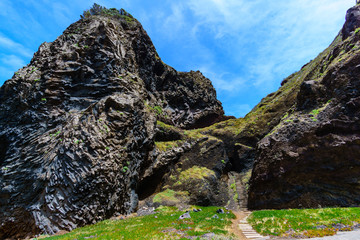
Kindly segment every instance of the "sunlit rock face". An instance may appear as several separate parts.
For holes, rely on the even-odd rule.
[[[99,15],[88,16],[71,25],[53,43],[43,43],[29,64],[14,74],[0,89],[0,185],[0,238],[21,238],[40,233],[52,234],[61,229],[69,230],[104,219],[109,218],[115,214],[124,214],[132,212],[136,209],[138,201],[137,186],[140,172],[155,159],[151,154],[155,147],[153,138],[157,119],[181,128],[193,128],[199,126],[206,126],[219,120],[223,115],[222,105],[216,98],[216,93],[210,81],[199,72],[178,72],[161,61],[150,39],[138,21],[123,11],[123,15],[113,16]]]
[[[358,206],[360,202],[359,188],[360,176],[360,82],[360,36],[357,30],[360,25],[360,6],[358,5],[348,10],[346,17],[347,21],[339,35],[330,46],[313,61],[308,65],[317,64],[310,74],[312,78],[302,83],[294,106],[272,132],[258,143],[249,196],[249,207],[255,209],[306,208],[332,206]]]

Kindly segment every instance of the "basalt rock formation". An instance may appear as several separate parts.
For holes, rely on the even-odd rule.
[[[104,219],[109,218],[115,214],[129,214],[137,208],[138,198],[138,182],[146,169],[154,160],[153,152],[155,148],[154,138],[157,119],[184,129],[210,125],[223,117],[223,110],[220,102],[216,98],[216,93],[210,81],[199,72],[178,72],[161,61],[150,39],[138,21],[122,9],[117,15],[105,14],[88,15],[70,26],[53,43],[43,43],[29,64],[14,74],[13,78],[5,82],[0,91],[0,185],[0,238],[21,238],[40,233],[53,234],[61,229],[68,230]]]
[[[41,233],[52,234],[60,230],[69,230],[120,214],[128,214],[144,206],[197,204],[204,205],[221,205],[236,209],[248,207],[252,209],[359,205],[360,157],[360,93],[360,4],[348,11],[343,29],[330,46],[316,58],[282,81],[280,89],[268,95],[244,118],[237,119],[226,117],[211,82],[199,72],[178,72],[161,61],[151,41],[139,22],[124,10],[106,9],[97,5],[96,9],[85,13],[81,20],[71,25],[54,42],[41,45],[28,66],[21,69],[0,88],[0,238],[22,238]]]
[[[360,25],[360,6],[358,5],[348,10],[344,27],[332,44],[322,53],[299,72],[293,75],[297,77],[309,69],[307,76],[300,85],[294,105],[284,116],[279,124],[264,138],[257,145],[256,156],[249,194],[249,207],[255,209],[303,208],[333,206],[358,206],[360,202],[359,192],[360,170],[360,121],[360,37],[358,29]],[[289,80],[284,86],[292,84]]]

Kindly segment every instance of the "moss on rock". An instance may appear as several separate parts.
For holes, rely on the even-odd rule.
[[[153,197],[153,202],[155,203],[159,203],[162,205],[171,206],[175,206],[180,204],[185,203],[189,201],[189,192],[185,191],[176,191],[169,189],[167,189],[157,194]]]

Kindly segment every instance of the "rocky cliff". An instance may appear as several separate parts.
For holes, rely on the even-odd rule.
[[[256,154],[249,195],[249,207],[253,209],[274,208],[301,208],[333,206],[358,206],[360,202],[359,192],[360,170],[359,146],[360,142],[359,106],[360,102],[360,37],[359,33],[360,21],[360,6],[358,5],[348,10],[346,17],[346,22],[342,30],[329,48],[292,77],[297,78],[307,71],[307,75],[301,83],[293,105],[282,118],[279,124],[264,138],[257,145]],[[293,80],[285,83],[283,87],[293,85]]]
[[[249,207],[253,209],[272,208],[335,206],[351,206],[359,204],[359,140],[360,9],[358,5],[348,11],[343,29],[330,46],[316,58],[282,81],[280,89],[268,95],[244,118],[237,119],[225,117],[211,82],[199,72],[178,72],[161,61],[150,39],[137,20],[124,10],[106,9],[99,6],[85,13],[81,20],[73,24],[54,42],[42,44],[28,66],[21,69],[0,88],[0,185],[0,238],[21,238],[41,233],[51,234],[63,229],[69,230],[120,214],[128,214],[144,206],[197,204],[204,205],[221,205],[236,209]]]
[[[52,234],[61,229],[70,230],[80,226],[108,218],[116,214],[126,214],[132,212],[137,208],[138,198],[138,183],[145,170],[156,159],[154,139],[157,120],[185,129],[209,125],[220,120],[224,114],[221,104],[216,98],[216,93],[210,81],[199,72],[178,72],[161,61],[150,39],[138,21],[123,10],[119,11],[111,9],[100,14],[90,14],[70,26],[53,43],[43,43],[35,54],[29,65],[16,72],[0,89],[0,162],[1,169],[0,180],[0,238],[20,238],[40,233]]]

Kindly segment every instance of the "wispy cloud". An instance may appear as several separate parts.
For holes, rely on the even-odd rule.
[[[25,57],[30,57],[33,55],[32,51],[23,46],[23,45],[16,42],[0,34],[0,49],[3,48],[9,49]]]
[[[234,65],[245,66],[246,76],[241,76],[245,72],[237,72],[241,75],[229,81],[234,84],[239,78],[241,82],[247,78],[248,83],[257,88],[274,90],[284,77],[300,67],[312,58],[329,44],[336,34],[344,20],[344,12],[353,4],[353,0],[321,0],[317,1],[307,0],[280,0],[276,2],[255,0],[250,2],[242,0],[190,0],[185,2],[196,18],[196,23],[193,27],[192,37],[198,37],[207,29],[212,33],[214,38],[219,40],[219,47],[228,53],[228,58],[232,59]],[[230,92],[232,88],[227,88]]]
[[[246,82],[245,80],[240,78],[241,77],[232,76],[232,74],[228,72],[224,72],[214,71],[214,68],[212,68],[208,66],[202,66],[198,68],[207,78],[211,79],[212,82],[216,89],[219,91],[231,92],[236,93],[240,92],[240,90],[244,90],[247,86],[246,87]]]
[[[140,0],[96,0],[100,4],[109,7],[124,8],[130,12],[144,24],[163,60],[177,69],[183,71],[200,69],[212,81],[218,92],[219,97],[228,113],[232,112],[236,115],[248,110],[268,93],[277,89],[282,79],[297,70],[329,45],[343,24],[346,10],[354,4],[354,0],[279,0],[275,1],[253,0],[185,0],[181,1],[165,0],[144,1]],[[10,76],[3,74],[17,71],[18,65],[29,61],[32,54],[43,41],[53,41],[72,22],[78,20],[82,11],[90,7],[94,1],[82,0],[66,0],[60,1],[38,0],[18,1],[0,0],[0,19],[1,23],[0,34],[0,57],[8,56],[10,60],[8,65],[2,63],[1,80]],[[237,106],[241,106],[241,110],[235,110]],[[10,57],[16,55],[18,59]]]
[[[21,58],[18,57],[14,55],[2,55],[0,58],[0,62],[2,66],[7,66],[12,68],[15,69],[21,68],[22,66],[26,65],[25,61]]]

